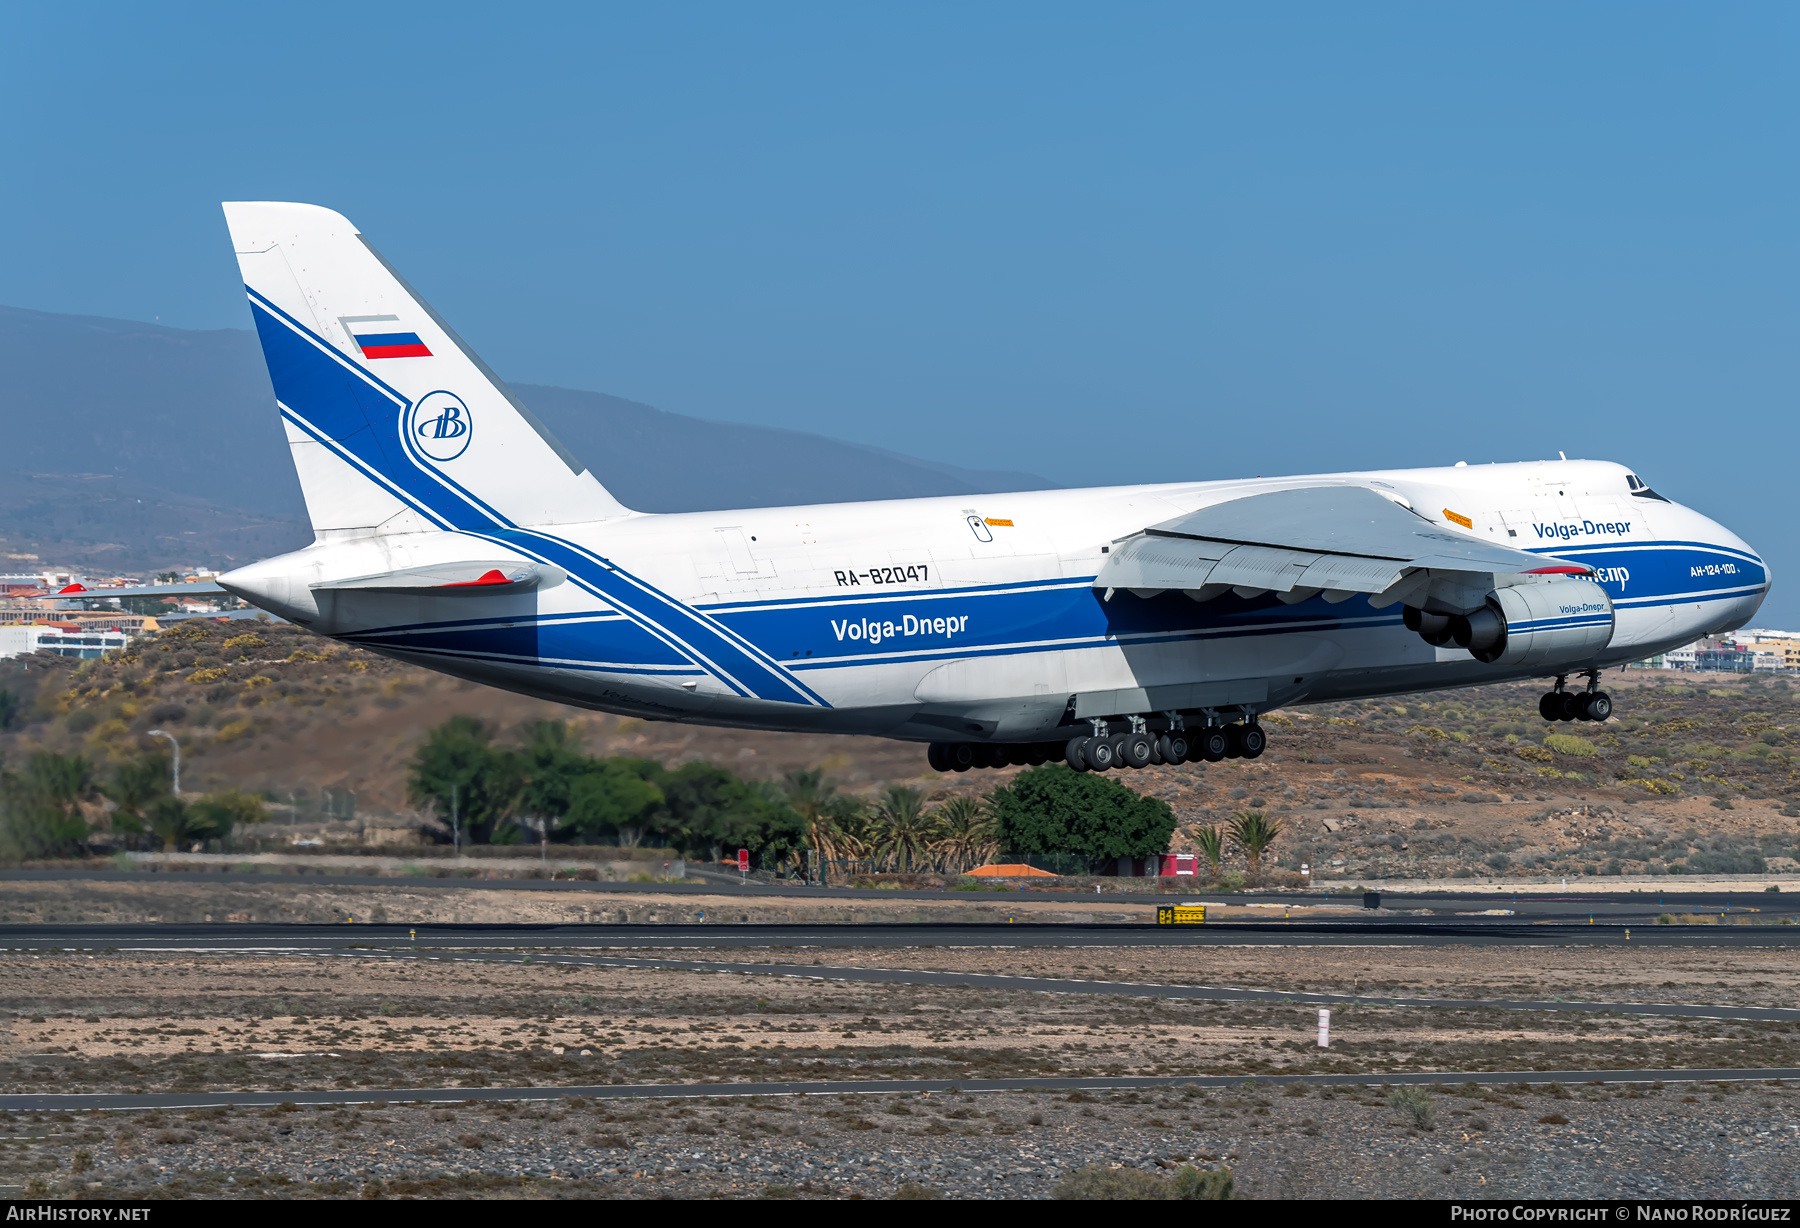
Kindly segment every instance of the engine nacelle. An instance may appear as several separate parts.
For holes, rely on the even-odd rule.
[[[1435,647],[1456,645],[1469,651],[1477,660],[1516,668],[1581,662],[1608,646],[1614,630],[1614,608],[1602,586],[1587,579],[1570,578],[1504,587],[1490,594],[1484,607],[1466,614],[1439,614],[1408,606],[1404,613],[1405,625]]]

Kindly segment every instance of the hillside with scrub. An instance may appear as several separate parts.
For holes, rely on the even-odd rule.
[[[183,794],[192,802],[223,798],[240,843],[251,830],[349,848],[459,842],[646,843],[710,853],[756,843],[775,862],[796,863],[800,848],[899,869],[899,853],[949,839],[938,830],[962,798],[985,817],[992,851],[1100,857],[1099,846],[998,830],[994,790],[1019,781],[1021,767],[940,775],[927,768],[922,746],[870,738],[707,729],[588,712],[457,681],[276,623],[192,621],[96,661],[39,655],[0,663],[0,769],[17,782],[34,770],[87,775],[80,807],[89,831],[106,831],[119,806],[109,784],[128,764],[166,763],[169,734],[181,743]],[[1607,724],[1544,723],[1535,712],[1539,686],[1511,685],[1286,710],[1267,717],[1272,749],[1262,760],[1157,767],[1090,777],[1167,807],[1170,849],[1206,855],[1211,838],[1251,811],[1279,826],[1258,867],[1269,881],[1344,878],[1494,878],[1791,872],[1800,853],[1799,701],[1787,679],[1629,671],[1607,678],[1618,712]],[[584,764],[548,801],[506,787],[502,803],[449,795],[419,777],[421,755],[454,732],[493,757],[495,779],[515,780],[532,759]],[[866,832],[805,833],[805,790],[814,786],[863,816],[909,809],[889,792],[910,789],[931,833],[882,845]],[[1244,875],[1251,867],[1240,843],[1224,839],[1218,873]]]

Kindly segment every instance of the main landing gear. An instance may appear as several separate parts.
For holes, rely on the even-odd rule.
[[[1155,763],[1171,764],[1202,761],[1216,762],[1228,758],[1257,759],[1267,748],[1267,734],[1252,716],[1248,721],[1223,725],[1211,724],[1191,730],[1173,730],[1159,736],[1142,730],[1116,734],[1099,732],[1092,736],[1072,738],[1063,748],[1063,760],[1076,771],[1105,771],[1120,767],[1139,768]]]
[[[1589,679],[1586,691],[1572,692],[1565,689],[1566,675],[1557,676],[1554,688],[1540,697],[1539,708],[1540,716],[1547,721],[1570,721],[1579,720],[1603,722],[1610,718],[1613,712],[1613,704],[1609,694],[1598,689],[1599,670],[1589,670],[1580,675]]]
[[[963,743],[931,743],[928,749],[928,763],[939,772],[1011,766],[1037,766],[1058,758],[1077,771],[1099,771],[1234,758],[1255,759],[1264,754],[1268,737],[1253,715],[1245,721],[1155,732],[1148,729],[1142,717],[1130,718],[1131,729],[1113,733],[1108,722],[1095,720],[1095,734],[1059,743],[999,744]]]

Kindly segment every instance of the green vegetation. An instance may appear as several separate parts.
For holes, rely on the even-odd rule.
[[[1267,849],[1280,834],[1281,826],[1279,822],[1269,819],[1262,811],[1242,811],[1235,815],[1230,826],[1230,833],[1234,841],[1244,852],[1248,863],[1250,876],[1253,880],[1260,876],[1262,858]]]
[[[1165,852],[1176,825],[1174,813],[1165,801],[1140,795],[1111,778],[1095,773],[1077,773],[1063,764],[1029,768],[989,796],[1004,847],[1024,853],[1069,853],[1095,860],[1148,856]]]
[[[1436,1098],[1423,1088],[1411,1086],[1395,1088],[1386,1099],[1387,1107],[1394,1110],[1401,1118],[1419,1130],[1429,1131],[1434,1129],[1438,1111]]]
[[[1232,1172],[1228,1166],[1208,1171],[1184,1164],[1169,1177],[1129,1167],[1115,1167],[1102,1163],[1092,1163],[1065,1175],[1052,1190],[1052,1197],[1059,1200],[1230,1200],[1237,1197]]]
[[[744,780],[714,764],[692,763],[670,771],[651,760],[584,756],[563,722],[537,721],[526,728],[521,745],[499,746],[482,721],[457,715],[432,730],[417,748],[409,773],[408,794],[414,802],[433,806],[458,837],[476,843],[511,844],[528,839],[615,843],[633,848],[648,837],[690,855],[703,854],[717,861],[725,851],[745,847],[769,868],[795,858],[805,836],[805,821],[774,786]]]
[[[0,772],[0,857],[11,860],[35,857],[78,855],[83,850],[89,827],[80,804],[92,799],[92,765],[82,756],[41,751],[30,754],[21,772]]]
[[[104,789],[97,783],[94,765],[84,756],[37,750],[28,756],[20,772],[0,772],[0,861],[85,855],[97,824],[90,816],[102,812],[101,797],[112,799],[116,808],[101,820],[99,830],[110,830],[114,838],[140,844],[146,835],[155,836],[165,850],[175,850],[195,840],[227,842],[237,826],[264,821],[268,814],[260,798],[232,790],[210,794],[189,803],[169,792],[166,760],[152,754],[120,765]]]

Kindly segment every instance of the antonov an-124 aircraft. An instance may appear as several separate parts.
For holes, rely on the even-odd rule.
[[[1620,463],[1566,460],[672,514],[635,513],[613,498],[341,214],[302,203],[226,203],[224,210],[316,538],[311,546],[220,575],[224,590],[323,635],[466,679],[596,710],[717,726],[873,735],[927,743],[929,764],[943,771],[1062,759],[1078,771],[1261,755],[1268,741],[1258,718],[1280,707],[1533,678],[1549,681],[1539,709],[1545,720],[1606,720],[1612,709],[1600,672],[1748,622],[1771,583],[1764,561],[1730,530],[1660,494]]]

